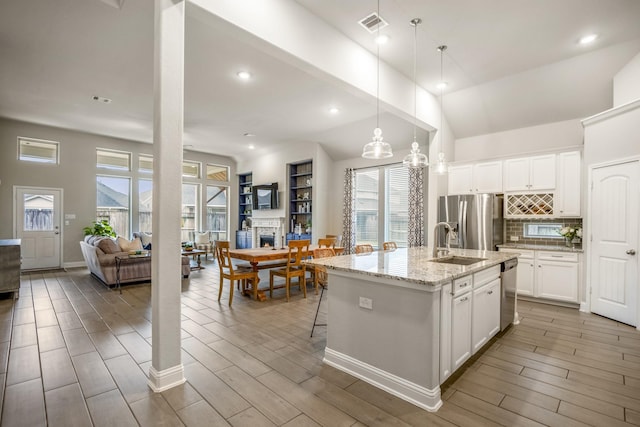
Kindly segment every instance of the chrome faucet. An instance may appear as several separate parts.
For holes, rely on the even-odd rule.
[[[439,235],[438,231],[440,226],[443,226],[446,230],[445,240],[446,242],[446,248],[444,251],[445,255],[449,253],[450,249],[450,243],[448,233],[452,231],[450,225],[446,222],[440,222],[435,225],[434,230],[433,258],[438,258],[438,254],[439,252],[438,247]]]

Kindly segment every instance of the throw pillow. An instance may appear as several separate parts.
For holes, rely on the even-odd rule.
[[[120,236],[118,236],[117,241],[118,246],[120,247],[121,251],[126,252],[133,250],[141,250],[143,249],[142,244],[140,238],[136,238],[130,241],[127,239]]]
[[[196,245],[201,244],[209,244],[210,242],[209,237],[209,233],[207,232],[201,232],[203,233],[196,232],[195,235],[195,243]]]
[[[103,238],[98,242],[97,247],[102,250],[105,254],[111,254],[120,252],[120,249],[118,245],[113,239],[109,238]]]
[[[137,235],[140,239],[144,248],[147,249],[147,246],[151,245],[152,239],[151,233],[139,232],[138,231]]]

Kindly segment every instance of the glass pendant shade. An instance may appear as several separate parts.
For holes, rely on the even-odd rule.
[[[382,159],[392,157],[393,155],[391,147],[388,143],[383,141],[382,132],[381,128],[374,128],[374,135],[371,142],[370,142],[363,147],[362,157],[369,159]]]
[[[424,154],[420,152],[418,143],[414,140],[411,151],[403,160],[403,166],[411,168],[422,168],[428,166],[428,157]]]
[[[448,171],[448,165],[445,158],[445,154],[441,151],[438,155],[438,160],[435,167],[435,172],[438,174],[442,175],[447,173]]]

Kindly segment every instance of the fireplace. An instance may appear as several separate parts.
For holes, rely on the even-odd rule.
[[[259,236],[259,246],[262,247],[273,247],[275,244],[275,239],[273,234],[269,235],[265,234],[263,234]]]
[[[253,217],[252,219],[251,235],[252,233],[252,247],[256,248],[263,247],[268,242],[271,247],[282,247],[284,217]],[[276,240],[274,242],[274,232]]]

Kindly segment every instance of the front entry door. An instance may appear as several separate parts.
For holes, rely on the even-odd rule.
[[[21,239],[21,244],[22,270],[61,268],[61,222],[62,190],[28,187],[15,187],[15,222],[16,238]]]
[[[638,319],[638,228],[640,189],[640,161],[634,161],[592,169],[592,194],[589,211],[592,223],[591,268],[590,281],[592,290],[591,297],[591,311],[612,319],[635,326],[639,326]]]

